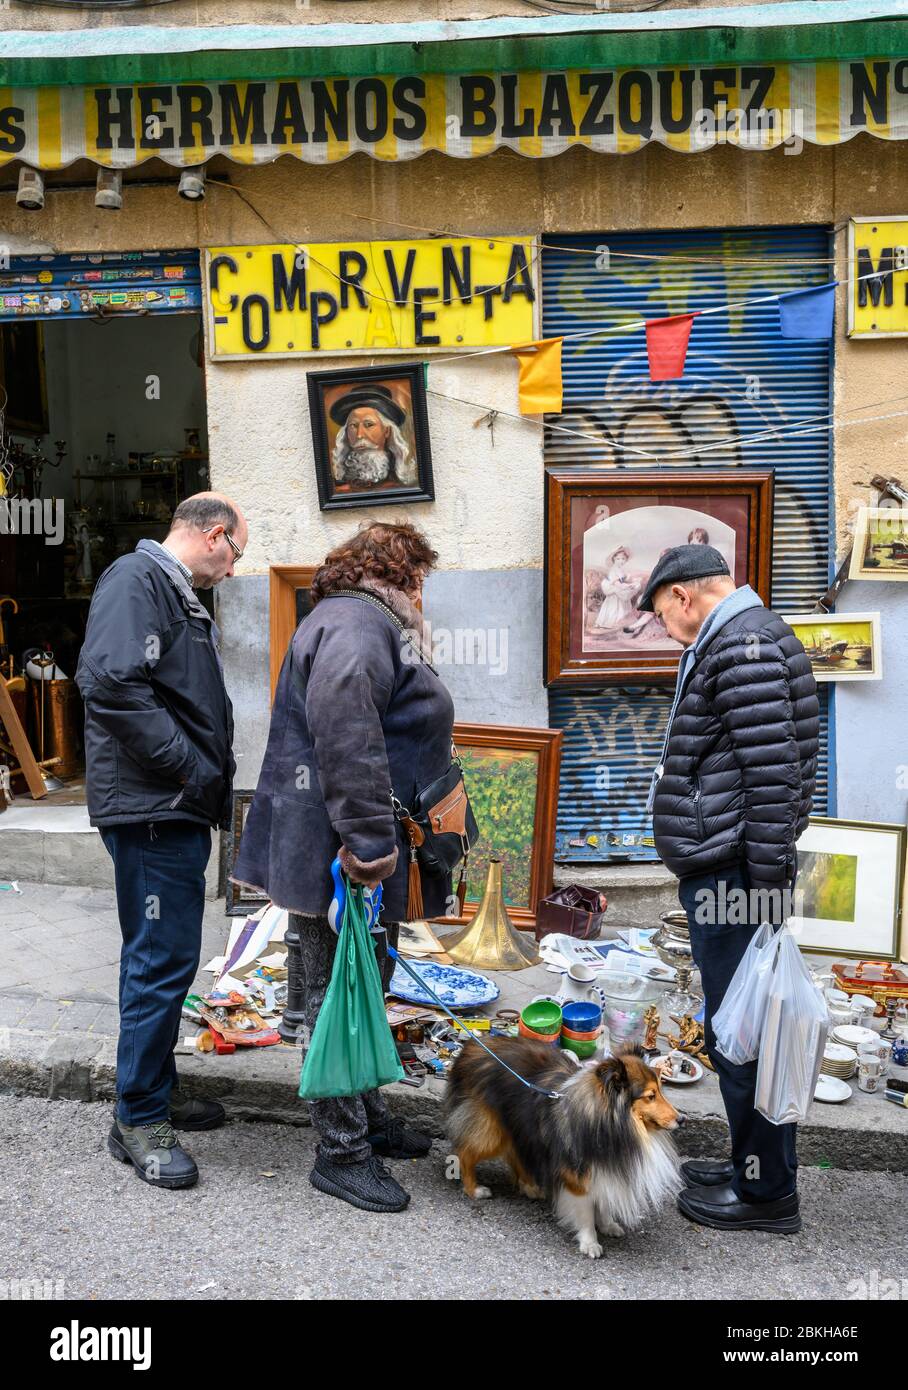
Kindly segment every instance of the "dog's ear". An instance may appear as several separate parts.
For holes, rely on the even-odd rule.
[[[621,1048],[620,1056],[635,1056],[641,1059],[645,1058],[645,1052],[643,1046],[639,1043],[634,1043]]]
[[[598,1081],[605,1091],[614,1094],[621,1092],[629,1087],[630,1081],[626,1066],[620,1057],[611,1057],[596,1066],[595,1073]]]

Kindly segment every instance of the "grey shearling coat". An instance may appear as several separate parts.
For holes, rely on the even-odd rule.
[[[406,919],[408,846],[390,801],[391,787],[405,806],[420,789],[445,773],[450,765],[454,709],[449,693],[435,670],[417,655],[387,612],[362,598],[327,595],[299,625],[285,658],[276,689],[267,749],[232,876],[234,881],[264,891],[278,906],[305,915],[325,915],[334,892],[329,866],[343,844],[345,869],[354,878],[382,878],[384,894],[383,920],[398,921]],[[364,591],[382,599],[417,637],[425,657],[421,615],[402,592],[363,584]],[[425,916],[443,915],[451,889],[451,878],[421,874]]]

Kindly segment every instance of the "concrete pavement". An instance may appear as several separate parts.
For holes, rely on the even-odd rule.
[[[446,1147],[438,1142],[427,1159],[391,1165],[413,1198],[406,1212],[390,1216],[369,1215],[315,1191],[307,1181],[315,1150],[312,1131],[284,1125],[236,1123],[185,1138],[203,1173],[196,1188],[174,1193],[153,1190],[105,1152],[108,1106],[8,1097],[0,1108],[0,1210],[0,1278],[61,1280],[66,1299],[323,1299],[708,1299],[845,1300],[887,1278],[908,1282],[908,1233],[895,1214],[906,1189],[903,1175],[807,1169],[801,1179],[803,1231],[789,1238],[748,1232],[731,1235],[692,1226],[671,1205],[639,1232],[608,1243],[599,1262],[582,1257],[542,1204],[513,1196],[498,1166],[488,1165],[493,1200],[472,1204],[446,1175]]]

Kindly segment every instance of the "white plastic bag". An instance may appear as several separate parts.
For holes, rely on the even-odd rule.
[[[825,1000],[813,982],[791,931],[786,928],[781,932],[768,998],[760,1045],[756,1085],[755,1109],[774,1125],[803,1121],[812,1102],[825,1048],[828,1029],[828,1014]]]
[[[738,1065],[754,1060],[758,1055],[773,967],[778,949],[778,936],[768,922],[755,932],[734,974],[721,1004],[711,1021],[718,1051],[733,1064]]]

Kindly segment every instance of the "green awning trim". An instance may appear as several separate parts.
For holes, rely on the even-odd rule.
[[[698,29],[664,29],[654,32],[545,33],[488,39],[453,39],[416,44],[404,42],[314,47],[259,48],[241,52],[218,49],[189,52],[26,57],[2,56],[3,36],[0,32],[0,85],[33,86],[231,81],[388,74],[452,73],[672,66],[860,60],[866,58],[908,58],[908,19],[893,19],[782,27],[736,28],[730,25]]]

